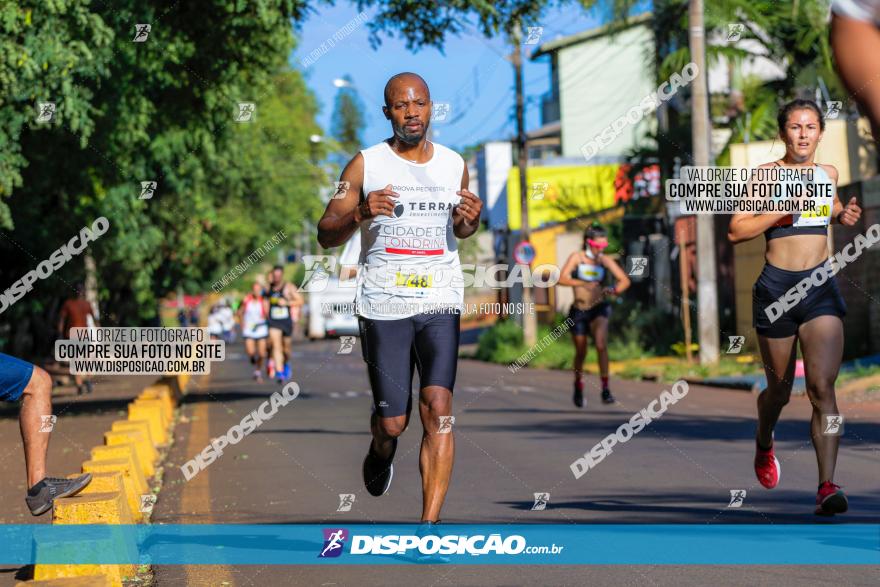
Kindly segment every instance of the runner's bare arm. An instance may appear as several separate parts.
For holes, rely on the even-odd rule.
[[[390,182],[384,189],[372,191],[361,201],[360,197],[363,189],[364,163],[362,154],[358,153],[349,163],[343,171],[339,182],[343,182],[344,195],[331,199],[318,225],[318,242],[322,247],[329,248],[345,244],[363,221],[379,215],[393,216],[394,199],[400,196],[392,190]]]
[[[364,162],[362,154],[358,153],[345,167],[340,177],[340,182],[344,182],[340,189],[344,188],[344,195],[340,197],[334,196],[329,202],[323,215],[318,224],[318,242],[322,247],[329,248],[342,245],[348,240],[358,227],[362,219],[359,213],[359,207],[364,171]]]
[[[614,277],[616,282],[613,288],[609,288],[615,296],[622,293],[631,286],[631,281],[625,272],[613,258],[603,255],[602,258],[603,265],[609,270]]]
[[[300,306],[304,305],[304,298],[299,292],[295,285],[288,283],[287,286],[287,290],[285,296],[290,303],[289,305],[294,306]]]
[[[469,175],[467,164],[464,164],[460,190],[455,193],[463,198],[460,204],[456,206],[453,215],[453,229],[454,233],[457,238],[466,238],[474,234],[477,230],[479,226],[479,221],[482,208],[482,201],[474,194],[468,190],[469,182]]]
[[[852,196],[846,205],[843,204],[835,190],[835,194],[833,202],[833,207],[831,215],[832,219],[843,225],[852,226],[857,223],[861,215],[861,209],[856,198]],[[839,174],[837,170],[833,165],[821,164],[821,167],[825,170],[836,187],[838,182]]]
[[[57,326],[57,331],[59,336],[63,335],[64,329],[64,325],[67,318],[68,310],[68,304],[65,302],[62,307],[59,317],[58,325]]]
[[[88,305],[89,311],[88,315],[91,315],[95,326],[98,327],[100,326],[100,323],[97,317],[94,312],[94,309],[91,302],[89,302]]]

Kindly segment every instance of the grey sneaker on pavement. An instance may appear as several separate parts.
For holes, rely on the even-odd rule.
[[[73,479],[67,479],[46,477],[27,491],[26,502],[33,516],[39,516],[52,508],[55,499],[76,495],[88,485],[92,478],[90,472]]]

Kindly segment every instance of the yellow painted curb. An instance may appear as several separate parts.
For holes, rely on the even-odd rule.
[[[107,471],[109,472],[92,473],[92,478],[90,482],[78,495],[101,493],[124,492],[123,473],[120,471]],[[68,479],[74,479],[82,475],[76,473],[68,475]]]
[[[177,408],[177,395],[174,390],[174,387],[166,383],[160,382],[155,384],[146,386],[141,392],[139,396],[148,399],[152,399],[156,398],[161,399],[167,398],[172,408]]]
[[[113,583],[107,576],[100,574],[85,575],[87,576],[69,577],[16,583],[16,587],[115,587],[121,583]]]
[[[141,493],[147,493],[149,486],[143,473],[144,469],[139,460],[134,443],[129,443],[112,446],[96,446],[91,449],[91,460],[97,461],[104,460],[122,459],[129,458],[135,472],[139,475],[133,475],[137,480]]]
[[[118,471],[111,471],[113,472],[92,473],[92,481],[77,495],[89,495],[103,493],[120,493],[124,495],[123,504],[129,518],[135,521],[135,515],[133,517],[124,482],[123,473]],[[78,474],[71,474],[67,478],[75,478],[79,476]]]
[[[160,412],[161,420],[164,429],[167,429],[171,422],[172,416],[167,411],[167,405],[160,399],[145,399],[138,397],[130,403],[135,405],[150,406],[154,406],[158,408]]]
[[[128,406],[128,420],[132,421],[143,420],[147,420],[150,427],[150,433],[153,440],[159,447],[168,443],[168,436],[163,421],[161,409],[158,405],[147,405],[135,403],[130,403]]]
[[[143,401],[154,401],[159,402],[162,407],[166,423],[172,422],[175,406],[169,391],[164,386],[160,389],[154,389],[153,386],[147,388],[139,394],[135,401],[139,403]]]
[[[152,385],[145,387],[141,393],[142,396],[149,397],[159,397],[168,396],[172,403],[176,407],[178,399],[176,395],[174,386],[171,383],[165,382],[160,381]]]
[[[164,376],[157,381],[157,385],[166,385],[172,392],[173,397],[176,403],[185,395],[184,386],[181,386],[178,377],[173,375],[168,376]]]
[[[139,430],[126,430],[128,431],[108,432],[104,433],[105,446],[114,446],[127,444],[131,443],[134,447],[145,476],[148,479],[155,474],[155,470],[154,463],[156,459],[155,449],[152,445],[145,437],[143,432]]]
[[[158,463],[160,455],[152,440],[149,429],[149,423],[145,421],[130,422],[126,421],[117,421],[112,424],[110,431],[104,434],[111,434],[115,435],[119,434],[128,436],[136,443],[150,463],[154,465]],[[105,436],[105,444],[108,444]]]
[[[117,420],[112,423],[111,427],[111,431],[116,432],[123,432],[127,430],[137,430],[143,432],[158,457],[158,452],[156,448],[158,444],[150,432],[150,425],[148,420]]]
[[[97,585],[108,585],[112,587],[123,587],[122,577],[133,578],[136,574],[136,567],[132,564],[108,565],[80,564],[37,564],[34,568],[34,582],[23,583],[22,585],[39,585],[48,584],[69,585],[69,583],[43,583],[51,579],[56,581],[90,577],[99,574],[105,579],[107,583],[97,583]],[[80,585],[86,583],[74,583]],[[91,587],[94,584],[87,584]]]
[[[142,521],[143,515],[140,511],[140,496],[145,494],[141,492],[136,480],[131,474],[132,466],[130,459],[109,459],[111,460],[91,461],[87,461],[82,464],[82,473],[90,473],[121,472],[123,476],[123,481],[125,496],[133,521],[138,522]]]
[[[53,515],[53,524],[103,524],[108,526],[133,523],[123,493],[118,492],[97,493],[58,499],[54,502]],[[34,568],[34,580],[41,580],[90,576],[97,573],[105,576],[111,585],[121,585],[123,577],[135,577],[137,567],[133,564],[109,564],[105,565],[87,564],[37,564]],[[123,535],[114,538],[112,534],[107,539],[94,543],[73,542],[48,544],[37,541],[35,545],[37,561],[42,551],[49,550],[54,554],[65,552],[74,557],[78,549],[88,549],[129,550],[133,546],[136,550],[136,545],[127,545],[118,541]]]
[[[106,493],[81,494],[71,497],[55,499],[53,510],[53,524],[126,524],[131,525],[133,521],[126,503],[124,493],[119,491]]]

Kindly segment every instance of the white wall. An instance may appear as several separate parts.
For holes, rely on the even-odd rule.
[[[582,157],[581,147],[593,138],[612,122],[656,89],[648,62],[653,46],[652,33],[646,25],[638,25],[611,37],[607,35],[563,48],[559,50],[560,108],[562,131],[562,157]],[[654,120],[655,116],[646,116],[639,124],[626,127],[620,135],[598,154],[604,156],[621,156],[637,144]]]
[[[484,203],[484,216],[488,221],[490,229],[499,229],[507,226],[508,219],[507,204],[507,178],[512,165],[512,144],[508,142],[488,142],[477,154],[478,180],[478,194]]]

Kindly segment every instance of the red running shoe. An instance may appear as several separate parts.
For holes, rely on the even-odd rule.
[[[848,507],[848,501],[846,495],[839,486],[829,481],[825,481],[819,487],[816,499],[816,506],[815,515],[831,516],[838,513],[843,513],[847,511]]]
[[[756,452],[754,462],[755,473],[760,483],[767,489],[771,489],[777,486],[781,476],[781,468],[779,463],[774,454],[773,446],[766,450],[761,448],[756,442]]]

